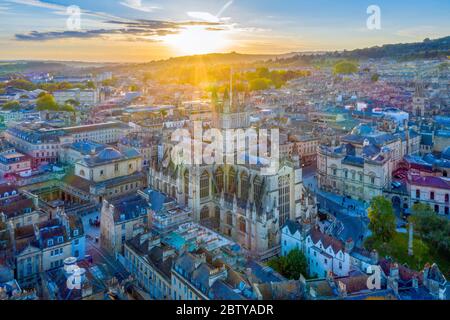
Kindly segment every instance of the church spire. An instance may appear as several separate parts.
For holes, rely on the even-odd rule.
[[[212,91],[211,96],[211,101],[212,111],[217,112],[218,110],[218,97],[217,90],[215,87]]]

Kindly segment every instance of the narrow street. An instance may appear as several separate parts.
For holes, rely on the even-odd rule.
[[[303,176],[304,186],[316,193],[318,203],[321,209],[333,215],[344,225],[344,229],[340,235],[341,238],[345,240],[352,238],[358,246],[362,245],[364,237],[367,237],[367,231],[368,219],[366,215],[366,209],[362,203],[351,199],[347,199],[343,197],[322,192],[318,190],[316,171],[316,164],[303,168]]]
[[[89,220],[95,221],[99,215],[98,211],[90,214],[86,215],[82,218],[83,222],[84,229],[86,236],[86,254],[91,256],[94,264],[102,264],[108,268],[110,275],[114,276],[120,280],[126,279],[129,275],[124,266],[111,255],[104,250],[100,246],[100,227],[90,225]]]

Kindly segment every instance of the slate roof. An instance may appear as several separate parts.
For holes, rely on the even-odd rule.
[[[0,212],[2,212],[9,218],[20,216],[24,214],[30,209],[30,213],[35,207],[34,206],[33,200],[25,197],[26,196],[16,196],[12,198],[1,202],[0,205]]]
[[[140,156],[139,152],[133,148],[126,149],[121,152],[113,147],[107,147],[102,150],[96,154],[92,156],[87,156],[82,159],[82,163],[88,166],[93,166],[98,165],[104,163],[108,163],[120,160],[130,159],[135,158]]]
[[[218,300],[244,300],[245,298],[239,293],[235,291],[231,287],[221,280],[216,280],[213,284],[210,289],[208,295],[211,299]]]
[[[128,196],[119,198],[115,200],[111,201],[114,206],[114,221],[124,221],[131,220],[136,218],[147,214],[147,210],[149,207],[149,203],[144,199],[140,195],[135,194]]]
[[[368,290],[367,284],[367,280],[369,276],[365,274],[361,274],[361,275],[345,277],[341,278],[336,278],[335,281],[337,283],[342,282],[346,287],[347,294],[353,294]]]
[[[450,183],[447,181],[439,177],[429,176],[425,176],[413,175],[410,180],[410,184],[415,185],[427,187],[431,187],[436,188],[450,190]]]
[[[301,232],[302,229],[302,225],[299,223],[295,221],[289,220],[288,219],[283,227],[288,227],[290,234],[293,234],[297,231]]]
[[[400,264],[398,264],[389,259],[381,259],[379,263],[380,266],[384,273],[388,276],[390,273],[391,268],[395,265],[394,264],[398,265],[400,281],[399,282],[399,287],[404,286],[406,286],[411,287],[411,283],[413,278],[416,277],[420,286],[423,282],[423,273],[416,271],[412,270],[405,266]]]
[[[315,244],[320,240],[322,243],[325,249],[326,249],[331,246],[334,252],[336,253],[340,251],[344,251],[345,247],[344,243],[340,240],[323,233],[319,230],[318,229],[314,229],[310,231],[310,234],[311,238]]]
[[[380,153],[380,148],[374,145],[370,144],[371,145],[364,146],[362,149],[362,154],[363,156],[372,157]]]
[[[346,164],[354,166],[363,167],[364,165],[364,158],[356,156],[351,156],[349,155],[345,157],[342,162],[344,164]]]
[[[258,286],[260,292],[261,292],[263,300],[298,300],[305,299],[304,287],[299,280],[287,280],[280,282],[275,282],[260,284]]]
[[[79,152],[84,155],[88,155],[93,153],[97,153],[104,149],[105,145],[90,141],[84,141],[82,142],[75,142],[68,146],[70,147],[70,148]]]
[[[256,281],[256,282],[261,283],[278,282],[286,280],[286,279],[271,268],[266,266],[264,266],[257,262],[252,260],[248,260],[246,264],[246,268],[250,268],[251,270],[252,275]]]

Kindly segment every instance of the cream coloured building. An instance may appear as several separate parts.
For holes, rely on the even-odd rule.
[[[57,103],[61,104],[65,104],[69,100],[74,100],[80,103],[80,105],[94,106],[99,103],[99,93],[97,89],[86,89],[84,90],[77,88],[73,89],[55,91],[53,94],[55,99]]]
[[[100,222],[101,227],[100,238],[100,242],[101,246],[113,255],[122,254],[125,242],[142,233],[148,228],[148,218],[150,207],[146,199],[138,195],[131,195],[109,202],[104,199],[101,211]]]
[[[168,141],[164,146],[164,155],[156,165],[150,168],[148,177],[149,187],[168,194],[180,203],[192,209],[194,220],[218,231],[238,243],[252,255],[261,259],[267,259],[279,253],[280,245],[280,227],[289,219],[295,219],[301,215],[302,207],[302,172],[299,162],[298,157],[282,158],[276,171],[268,175],[263,172],[262,158],[258,159],[257,164],[211,164],[191,165],[185,164],[175,165],[169,158],[171,151],[171,145]],[[249,114],[245,110],[244,106],[233,99],[233,106],[226,97],[222,103],[213,97],[213,126],[219,130],[232,129],[247,129],[249,124]],[[225,148],[231,142],[224,139]],[[209,144],[204,141],[203,147]]]
[[[368,202],[374,197],[382,195],[384,189],[389,187],[393,171],[406,155],[418,153],[420,148],[420,136],[412,130],[392,134],[378,131],[367,125],[359,125],[350,134],[341,138],[341,145],[337,147],[319,146],[317,164],[319,189]]]
[[[100,203],[106,198],[111,198],[130,193],[135,192],[143,187],[142,160],[141,155],[133,148],[126,149],[121,152],[112,147],[108,147],[93,155],[89,155],[80,160],[75,163],[75,176],[82,179],[79,184],[87,184],[89,191],[94,199]]]
[[[103,123],[84,125],[72,127],[66,127],[62,129],[64,133],[72,137],[72,141],[75,142],[90,141],[103,144],[117,143],[119,139],[127,135],[131,131],[131,127],[126,124],[122,122],[107,122]]]

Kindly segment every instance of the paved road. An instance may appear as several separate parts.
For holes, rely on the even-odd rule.
[[[91,256],[94,264],[101,264],[106,266],[111,275],[115,275],[117,278],[123,278],[118,280],[126,279],[129,275],[129,274],[121,263],[115,259],[115,258],[100,247],[100,243],[95,241],[96,238],[99,238],[100,234],[100,228],[89,225],[89,219],[95,220],[100,214],[96,212],[87,215],[82,218],[85,234],[87,235],[86,242],[86,250],[87,254]]]
[[[316,170],[316,166],[314,163],[313,165],[306,167],[303,168],[302,172],[303,178],[303,182],[305,186],[314,192],[317,192],[317,181]]]
[[[368,219],[361,207],[359,212],[342,205],[342,200],[339,200],[325,196],[325,194],[321,192],[317,194],[317,198],[321,209],[335,216],[338,220],[342,222],[344,226],[344,229],[340,236],[343,240],[347,240],[348,238],[352,238],[355,242],[356,245],[361,245],[363,241],[363,238],[367,236],[367,231]]]

